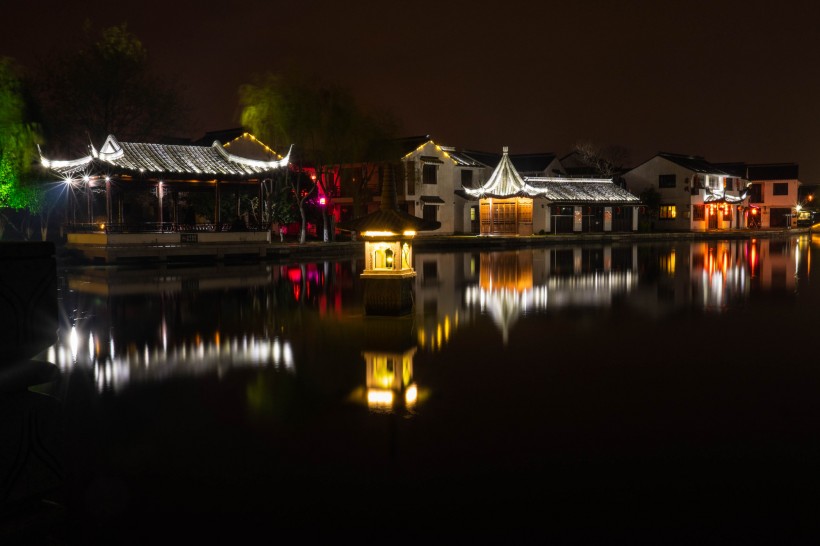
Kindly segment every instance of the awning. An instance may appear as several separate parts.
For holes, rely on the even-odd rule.
[[[443,161],[437,157],[433,156],[426,156],[422,155],[421,157],[420,155],[420,160],[425,163],[438,164],[443,164]]]
[[[445,204],[444,200],[437,196],[421,196],[420,199],[423,203],[427,204],[438,205]]]

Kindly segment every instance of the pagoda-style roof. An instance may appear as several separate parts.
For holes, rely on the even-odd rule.
[[[492,175],[482,187],[476,189],[464,188],[463,192],[470,197],[478,198],[542,197],[554,203],[601,203],[624,204],[640,204],[639,198],[617,185],[610,179],[554,177],[521,177],[509,158],[508,148],[504,146],[502,158]]]
[[[469,195],[473,197],[502,197],[525,196],[531,195],[524,180],[520,175],[510,160],[507,147],[504,147],[502,157],[493,173],[487,181],[482,187],[474,189],[465,188],[464,191]]]
[[[205,179],[219,178],[224,179],[236,179],[255,178],[288,165],[290,152],[283,159],[271,160],[250,159],[229,153],[218,140],[210,146],[178,145],[120,142],[110,134],[99,151],[92,146],[89,155],[82,158],[71,160],[52,160],[41,155],[41,164],[61,176],[72,176],[77,173],[104,172],[111,174],[125,174],[137,177],[179,177]]]

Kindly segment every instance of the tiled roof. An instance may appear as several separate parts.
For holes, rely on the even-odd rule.
[[[182,175],[197,178],[208,177],[247,178],[273,171],[288,164],[288,158],[270,161],[249,159],[234,155],[226,151],[218,141],[211,146],[172,145],[120,142],[110,134],[100,151],[92,150],[91,156],[71,161],[56,161],[42,158],[42,165],[63,176],[97,167],[101,170],[124,173],[140,176],[165,176],[170,177]]]
[[[752,164],[748,165],[748,176],[750,181],[761,180],[797,180],[799,177],[799,165],[791,163],[784,163],[780,164]]]
[[[626,190],[607,180],[597,180],[593,179],[581,180],[546,178],[539,178],[526,178],[525,181],[534,188],[540,190],[538,194],[556,203],[594,203],[598,202],[632,204],[640,203],[639,198]]]
[[[703,157],[670,153],[666,152],[661,152],[657,155],[696,173],[711,174],[729,174],[710,162],[706,161]]]
[[[511,163],[505,147],[501,160],[489,180],[481,188],[473,189],[464,188],[465,194],[474,197],[497,197],[501,198],[517,196],[528,197],[544,197],[552,202],[563,203],[640,203],[639,198],[609,180],[603,179],[579,179],[547,177],[526,177],[522,178]]]

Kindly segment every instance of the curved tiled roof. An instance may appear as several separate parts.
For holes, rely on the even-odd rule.
[[[611,180],[584,179],[526,178],[526,182],[539,190],[536,195],[542,196],[553,202],[582,203],[606,202],[610,203],[639,204],[641,199],[626,190],[614,184]]]
[[[508,148],[504,146],[502,157],[496,168],[488,180],[482,187],[474,189],[463,188],[465,192],[474,197],[503,197],[527,194],[525,182],[509,159]]]
[[[240,178],[252,177],[273,171],[288,164],[289,155],[280,160],[266,161],[245,158],[231,154],[216,140],[212,146],[174,145],[120,142],[110,134],[100,151],[92,150],[91,155],[76,160],[60,161],[40,158],[44,166],[61,175],[70,175],[81,170],[87,171],[93,165],[115,171],[139,175],[171,176],[175,175]]]

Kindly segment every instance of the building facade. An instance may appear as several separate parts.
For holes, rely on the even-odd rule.
[[[736,173],[711,163],[700,157],[663,152],[622,174],[626,189],[634,195],[640,195],[647,190],[657,191],[661,200],[655,217],[650,219],[655,230],[701,231],[746,227],[755,213],[749,206],[749,181]]]

